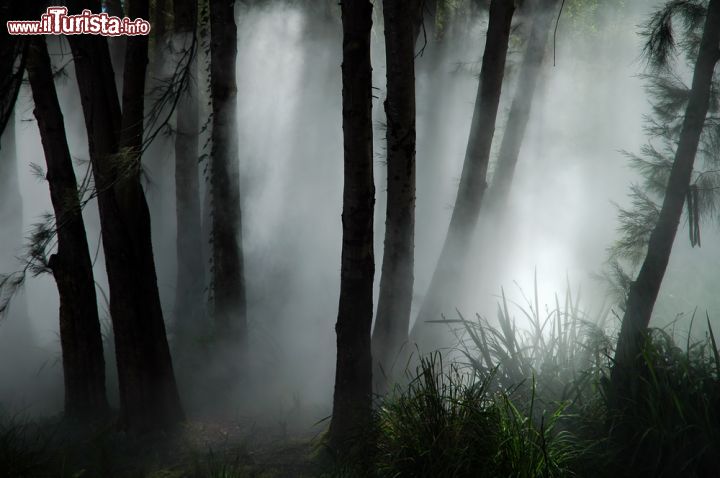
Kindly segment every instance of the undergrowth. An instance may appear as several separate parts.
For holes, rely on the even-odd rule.
[[[482,318],[442,320],[457,333],[458,347],[446,356],[439,353],[419,357],[417,366],[392,392],[376,401],[373,432],[362,439],[371,442],[354,462],[331,462],[331,466],[318,466],[307,454],[310,444],[281,451],[277,447],[262,458],[255,453],[221,452],[182,457],[179,446],[163,438],[161,446],[147,446],[132,439],[117,439],[107,425],[83,436],[76,445],[66,441],[67,429],[56,435],[54,426],[42,426],[16,418],[0,418],[0,476],[24,477],[49,476],[73,477],[82,476],[214,477],[229,478],[250,476],[407,477],[490,477],[545,478],[571,476],[584,477],[714,477],[720,469],[720,354],[708,316],[702,340],[682,339],[665,329],[650,329],[640,362],[642,366],[633,378],[631,390],[618,409],[610,387],[615,338],[609,328],[608,309],[595,314],[583,314],[578,299],[569,292],[541,313],[537,294],[524,304],[514,303],[501,292],[496,320]],[[128,456],[144,465],[128,467]]]
[[[377,450],[375,470],[380,477],[444,476],[467,477],[554,477],[558,476],[607,477],[629,476],[682,477],[715,476],[720,467],[720,355],[708,317],[705,337],[701,340],[679,340],[664,329],[649,329],[641,360],[643,367],[633,379],[632,395],[625,397],[622,409],[612,405],[610,384],[615,338],[608,328],[609,310],[603,309],[597,314],[582,314],[578,299],[570,293],[540,314],[536,287],[535,297],[524,305],[510,302],[501,292],[497,318],[493,323],[480,317],[467,321],[459,312],[457,319],[441,321],[455,331],[460,343],[449,360],[438,354],[423,357],[406,385],[380,400],[377,410]],[[520,327],[510,310],[513,304],[528,327]]]

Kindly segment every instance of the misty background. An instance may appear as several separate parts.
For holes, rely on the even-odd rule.
[[[335,326],[339,291],[342,189],[341,71],[342,35],[338,9],[275,4],[264,7],[238,6],[238,108],[241,182],[252,377],[237,386],[232,397],[238,402],[255,404],[243,414],[269,416],[279,421],[298,419],[300,410],[310,424],[330,415],[335,359]],[[505,222],[491,223],[480,220],[458,309],[465,315],[493,318],[501,286],[512,300],[522,301],[522,293],[531,294],[536,271],[541,305],[554,303],[554,295],[581,289],[584,310],[598,310],[608,303],[606,285],[596,278],[607,258],[606,250],[617,236],[617,206],[626,204],[629,184],[638,179],[621,151],[637,151],[645,141],[641,121],[650,108],[640,75],[644,71],[638,27],[661,2],[627,2],[623,5],[576,10],[569,4],[558,25],[555,59],[543,70],[518,164]],[[429,284],[449,221],[466,148],[488,18],[480,12],[473,16],[453,19],[441,39],[430,38],[417,63],[417,205],[414,318]],[[53,414],[62,411],[63,395],[57,315],[57,291],[50,275],[29,279],[0,325],[0,404],[12,413]],[[720,265],[720,245],[715,224],[703,224],[703,248],[690,248],[686,229],[680,230],[653,318],[653,326],[671,324],[681,314],[688,316],[696,308],[717,324],[720,310],[712,285]],[[23,205],[10,213],[21,229],[0,225],[0,272],[18,271],[26,236],[43,213],[52,210],[47,186],[33,171],[31,164],[44,161],[29,85],[22,86],[13,121],[18,161],[17,182]],[[151,212],[158,282],[171,342],[176,271],[172,130],[159,137],[144,157],[146,192]],[[379,282],[385,220],[384,113],[385,55],[381,21],[375,21],[372,52],[374,97],[376,288]],[[85,176],[88,165],[88,146],[73,68],[63,68],[57,87],[78,179]],[[182,395],[190,413],[203,413],[216,394],[211,383],[195,380],[207,372],[201,364],[175,363]],[[92,202],[83,210],[91,254],[97,253],[94,269],[104,333],[111,334],[106,300],[107,288],[96,205]],[[521,59],[522,43],[512,41],[494,145],[498,145],[514,89],[515,68]],[[67,41],[57,38],[48,42],[56,69],[72,61]],[[104,341],[111,402],[118,403],[111,341]],[[207,77],[199,73],[196,79],[206,93]],[[687,320],[676,322],[681,335],[687,332]],[[611,326],[617,328],[620,321],[610,313]],[[207,116],[206,99],[200,102]]]

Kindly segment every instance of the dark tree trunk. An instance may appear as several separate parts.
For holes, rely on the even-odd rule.
[[[530,116],[533,99],[547,49],[547,44],[554,17],[552,9],[558,4],[558,0],[536,0],[528,13],[531,19],[531,30],[527,41],[527,45],[521,66],[515,94],[508,117],[507,126],[503,135],[498,157],[496,169],[488,193],[487,210],[492,213],[502,211],[508,198],[518,159]]]
[[[140,145],[142,133],[144,78],[147,61],[147,37],[135,37],[129,42],[124,97],[125,115],[122,139],[124,147],[122,154],[118,154],[118,142],[121,135],[121,116],[107,42],[101,36],[69,36],[74,59],[90,147],[90,156],[98,199],[106,264],[110,289],[110,308],[113,324],[120,391],[122,426],[138,431],[171,426],[184,418],[176,386],[159,297],[150,233],[150,216],[140,181]],[[99,11],[99,1],[74,1],[74,11],[84,8]],[[147,2],[130,4],[134,16],[146,16]]]
[[[112,16],[123,17],[123,8],[121,0],[104,0],[105,8],[108,15]]]
[[[448,231],[439,260],[413,330],[413,336],[422,347],[433,346],[429,333],[427,321],[440,319],[440,314],[456,306],[454,293],[461,284],[465,261],[480,211],[485,190],[488,165],[503,80],[511,23],[515,9],[514,0],[492,0],[490,7],[488,33],[482,63],[479,85],[459,188]]]
[[[57,285],[60,301],[59,316],[65,390],[65,414],[72,416],[97,416],[106,413],[108,409],[105,385],[105,365],[92,266],[78,194],[77,185],[66,137],[64,122],[54,84],[50,59],[44,37],[34,37],[30,44],[27,65],[27,69],[35,105],[34,112],[40,132],[47,166],[47,180],[49,184],[57,231],[57,252],[51,256],[49,264]]]
[[[615,363],[612,374],[613,391],[621,398],[630,391],[635,372],[640,364],[638,360],[642,350],[651,316],[667,266],[690,184],[694,162],[708,109],[714,69],[720,57],[720,0],[710,0],[704,29],[694,73],[690,95],[674,160],[657,223],[650,236],[646,256],[636,279],[630,288],[615,357]]]
[[[370,56],[370,36],[372,24],[372,3],[368,0],[343,0],[341,4],[343,32],[342,92],[343,98],[344,182],[342,223],[343,231],[339,309],[336,327],[337,343],[337,358],[333,410],[329,433],[330,445],[341,454],[349,449],[351,440],[370,423],[372,383],[371,332],[373,305],[374,256],[373,251],[373,221],[375,194],[373,175],[372,120],[372,72]]]
[[[0,228],[0,263],[13,259],[15,255],[14,249],[22,243],[23,237],[23,199],[20,192],[19,181],[15,121],[16,122],[14,106],[7,113],[6,127],[0,137],[0,224],[3,224]]]
[[[154,32],[159,43],[165,36],[167,32],[167,23],[168,19],[167,10],[167,0],[155,0],[155,7],[153,27]]]
[[[0,35],[0,135],[2,135],[11,117],[22,82],[27,48],[27,36],[11,36],[4,30]],[[32,18],[36,6],[28,2],[1,2],[0,7],[0,25],[5,25],[7,21],[28,18]]]
[[[400,350],[407,341],[413,289],[415,211],[415,149],[416,145],[415,84],[414,64],[417,22],[409,12],[417,10],[420,17],[417,1],[385,0],[383,4],[387,69],[387,97],[385,101],[387,128],[387,205],[384,250],[377,315],[372,337],[374,357],[382,372],[391,376],[391,367]],[[381,386],[382,378],[376,382]]]
[[[230,340],[236,346],[245,342],[247,333],[246,300],[239,183],[239,168],[237,134],[237,96],[236,73],[237,35],[234,12],[234,0],[210,0],[211,42],[211,92],[213,121],[210,181],[212,217],[212,286],[213,310],[218,336]]]
[[[152,22],[152,32],[154,48],[152,58],[153,72],[153,76],[163,78],[167,60],[165,52],[167,49],[167,34],[169,18],[167,0],[155,0]]]
[[[115,83],[118,91],[122,91],[122,76],[126,44],[127,37],[121,36],[116,37],[111,37],[107,39],[110,51],[111,60],[115,74]],[[111,16],[115,16],[121,18],[125,16],[123,8],[123,4],[121,0],[104,0],[104,5],[107,13]]]
[[[188,66],[190,70],[186,89],[180,97],[176,112],[175,163],[176,212],[177,228],[177,278],[175,312],[178,337],[183,343],[197,326],[204,310],[205,265],[203,260],[202,225],[199,179],[199,152],[198,137],[200,133],[199,117],[197,65],[197,41],[195,36],[197,17],[197,0],[175,0],[174,10],[176,48],[181,52],[192,51],[193,56]]]

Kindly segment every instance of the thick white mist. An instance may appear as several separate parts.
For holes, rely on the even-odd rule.
[[[331,9],[276,5],[256,8],[238,7],[238,111],[243,227],[252,351],[245,369],[255,371],[249,385],[232,390],[238,401],[256,405],[243,413],[270,412],[277,421],[307,417],[311,423],[329,414],[335,368],[335,324],[339,294],[343,160],[341,100],[342,33],[337,5]],[[602,301],[602,288],[590,276],[599,271],[616,233],[616,210],[611,201],[624,203],[630,182],[636,179],[619,150],[637,151],[644,142],[642,115],[650,110],[642,85],[641,41],[636,32],[652,6],[647,3],[595,18],[590,32],[574,25],[574,17],[563,18],[558,32],[557,65],[546,68],[535,96],[530,123],[520,156],[504,227],[481,221],[468,264],[470,272],[458,307],[469,317],[477,312],[492,319],[501,285],[515,299],[521,298],[514,281],[529,295],[537,269],[541,306],[554,303],[554,293],[564,294],[567,277],[575,290],[581,284],[590,303]],[[483,17],[446,35],[440,43],[432,40],[417,64],[417,214],[414,312],[419,309],[446,234],[467,143],[486,28]],[[27,301],[34,346],[1,358],[24,365],[15,370],[41,370],[26,380],[0,366],[0,382],[13,381],[13,402],[29,404],[39,412],[58,412],[62,405],[56,291],[51,276],[30,279],[21,297]],[[660,324],[683,312],[707,308],[711,317],[720,316],[720,306],[710,285],[720,265],[720,244],[715,227],[705,226],[702,249],[691,250],[680,231],[655,315]],[[146,188],[152,214],[156,263],[166,319],[172,324],[175,276],[172,140],[162,137],[145,157],[149,181]],[[42,212],[51,210],[47,185],[31,175],[29,163],[44,163],[28,87],[23,88],[16,112],[17,140],[25,233]],[[380,8],[377,4],[372,42],[376,174],[376,285],[380,277],[385,216],[384,127],[385,66]],[[77,177],[83,176],[89,153],[72,65],[58,85],[72,156],[78,160]],[[88,238],[93,255],[98,246],[100,228],[93,202],[84,211]],[[514,81],[505,85],[494,151],[499,143],[514,90]],[[71,60],[66,43],[51,46],[56,67]],[[3,245],[2,271],[14,270],[11,251],[21,251],[19,244]],[[108,291],[101,250],[94,269],[100,290]],[[110,391],[115,389],[110,347],[106,347]],[[0,342],[11,333],[11,322],[0,325]],[[101,315],[107,322],[107,305],[99,293]],[[232,386],[206,393],[208,397],[231,390]],[[515,51],[510,60],[515,66],[521,57]]]

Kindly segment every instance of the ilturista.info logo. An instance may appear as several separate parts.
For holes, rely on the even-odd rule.
[[[148,35],[151,29],[150,23],[146,20],[140,18],[133,20],[126,17],[122,18],[108,15],[107,13],[93,13],[87,9],[76,15],[68,15],[68,8],[61,6],[47,7],[46,13],[42,14],[40,20],[19,20],[6,22],[9,35],[79,35],[83,34],[109,36],[123,36]]]

